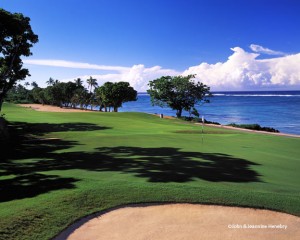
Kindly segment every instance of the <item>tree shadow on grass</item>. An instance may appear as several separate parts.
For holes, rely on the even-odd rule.
[[[11,122],[10,124],[10,128],[16,133],[17,131],[19,136],[22,135],[24,136],[24,133],[29,134],[34,134],[39,136],[43,135],[47,133],[56,132],[77,131],[85,131],[104,130],[111,129],[110,127],[100,126],[95,124],[85,123],[76,122],[74,123],[63,123],[59,124],[47,123],[38,123],[16,122]]]
[[[159,148],[152,148],[130,147],[122,146],[124,147],[97,148],[97,151],[93,153],[65,153],[60,155],[59,163],[56,161],[48,162],[51,164],[47,168],[59,169],[62,170],[71,168],[82,169],[93,171],[115,171],[123,173],[130,173],[138,177],[145,178],[150,182],[186,182],[201,179],[214,182],[255,182],[259,181],[259,175],[255,171],[251,169],[251,165],[258,165],[247,160],[234,157],[230,155],[218,153],[186,152],[178,148],[163,147]]]
[[[234,182],[238,183],[249,182],[256,182],[260,181],[258,173],[251,168],[250,166],[259,165],[245,159],[235,157],[231,155],[219,153],[209,153],[184,151],[178,148],[164,147],[154,148],[121,146],[117,147],[104,147],[98,148],[93,152],[57,152],[57,150],[65,150],[79,144],[77,141],[69,141],[58,139],[42,139],[38,137],[25,137],[25,134],[22,141],[15,145],[12,150],[0,164],[1,166],[0,176],[6,176],[7,179],[0,180],[0,184],[1,192],[0,201],[6,201],[34,196],[54,190],[75,188],[74,182],[81,180],[79,175],[74,178],[64,178],[60,176],[45,174],[41,173],[54,170],[71,170],[75,169],[100,172],[112,171],[127,174],[131,174],[140,178],[144,178],[150,182],[158,182],[162,183],[175,182],[182,183],[200,179],[213,182]],[[57,129],[60,127],[56,126],[52,129]],[[93,129],[97,126],[89,126]],[[10,174],[15,177],[9,178]],[[72,128],[75,132],[76,127]]]
[[[2,202],[19,199],[34,197],[40,194],[49,192],[54,190],[65,189],[70,189],[74,188],[74,183],[78,181],[77,179],[73,178],[63,178],[59,176],[55,175],[47,175],[36,173],[30,173],[28,174],[22,174],[15,177],[11,179],[1,180],[1,188],[0,186],[1,191],[0,202]]]
[[[57,175],[45,174],[40,173],[41,170],[48,171],[54,169],[37,168],[37,163],[47,166],[49,161],[59,161],[59,154],[55,151],[68,149],[74,146],[79,145],[77,141],[68,141],[56,138],[47,138],[43,137],[44,134],[53,132],[74,131],[84,131],[105,130],[110,128],[86,123],[68,123],[60,124],[38,123],[10,122],[8,128],[11,136],[9,141],[1,142],[0,163],[0,187],[0,202],[31,197],[54,190],[75,188],[74,183],[80,179],[74,178],[65,178]]]

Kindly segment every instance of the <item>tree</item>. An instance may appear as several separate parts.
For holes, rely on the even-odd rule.
[[[75,109],[79,104],[81,110],[82,108],[83,110],[83,106],[88,106],[88,104],[90,97],[90,93],[82,86],[76,88],[71,99],[71,103]]]
[[[61,89],[54,85],[53,86],[49,86],[43,89],[43,94],[45,101],[46,104],[48,104],[61,107],[62,101],[62,93]]]
[[[63,98],[64,103],[68,106],[70,103],[72,106],[71,101],[71,100],[75,92],[78,87],[77,87],[76,83],[72,82],[69,82],[65,83],[59,83],[61,86],[63,90],[63,92],[64,100]]]
[[[112,92],[113,86],[114,83],[110,82],[106,82],[100,87],[95,90],[96,98],[101,99],[102,105],[104,106],[105,112],[107,112],[107,108],[110,108],[112,105],[112,101],[113,97],[114,97]]]
[[[76,78],[78,79],[74,79],[74,81],[77,87],[82,87],[83,81],[82,82],[81,78]]]
[[[132,88],[128,82],[115,82],[117,83],[106,82],[104,85],[96,89],[96,95],[101,101],[105,108],[105,109],[112,107],[114,112],[118,112],[118,108],[121,107],[123,103],[130,101],[136,101],[137,99],[137,91]]]
[[[90,94],[92,91],[92,87],[96,88],[98,85],[97,80],[92,78],[91,75],[89,79],[87,79],[88,86],[90,87]]]
[[[31,86],[34,88],[38,88],[39,87],[37,83],[34,81],[31,83]]]
[[[190,112],[198,102],[209,102],[207,97],[211,96],[210,88],[202,83],[192,81],[195,77],[195,75],[189,75],[187,76],[173,76],[175,77],[168,76],[164,76],[149,82],[150,89],[146,91],[150,94],[152,105],[157,105],[163,107],[167,106],[171,108],[176,111],[176,116],[181,117],[183,109]]]
[[[30,83],[28,82],[26,82],[24,83],[25,87],[31,86],[30,85]]]
[[[57,80],[54,80],[53,86],[59,83],[60,83],[60,81],[56,79]]]
[[[23,86],[21,84],[17,84],[19,85],[14,86],[7,92],[6,101],[16,103],[30,103],[31,101],[32,100],[30,95],[31,95],[29,90],[28,90]]]
[[[31,90],[32,97],[34,102],[36,103],[40,103],[44,105],[46,103],[48,103],[45,95],[45,89],[39,88],[41,87],[36,87]]]
[[[54,79],[50,77],[48,81],[46,81],[46,84],[49,86],[53,86],[55,82],[55,80]]]
[[[9,89],[10,89],[15,85],[17,81],[24,80],[26,76],[30,76],[28,69],[23,68],[22,56],[28,56],[32,55],[30,49],[34,44],[38,42],[38,37],[32,30],[30,24],[30,18],[24,16],[20,13],[11,13],[0,8],[0,112],[2,105],[3,101]]]
[[[58,82],[52,86],[48,86],[45,90],[45,94],[47,101],[48,102],[53,105],[60,106],[60,107],[64,106],[68,107],[72,102],[71,100],[77,88],[76,84],[73,82],[66,82],[68,83],[62,82]]]

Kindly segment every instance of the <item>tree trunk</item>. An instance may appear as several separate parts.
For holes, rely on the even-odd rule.
[[[3,97],[1,93],[0,96],[0,113],[2,109],[3,100],[4,96]]]
[[[4,87],[3,85],[2,89],[0,89],[0,111],[1,113],[3,102],[4,102],[4,98],[7,92],[8,91],[6,87],[5,88],[6,83],[4,83]]]
[[[114,107],[114,112],[118,112],[118,107]]]
[[[177,110],[176,114],[177,118],[181,117],[182,113],[182,109],[177,109]]]

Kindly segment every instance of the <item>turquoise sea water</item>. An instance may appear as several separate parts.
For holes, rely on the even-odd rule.
[[[217,92],[213,93],[214,96],[210,99],[211,103],[196,106],[201,116],[210,121],[218,122],[222,124],[237,123],[237,124],[256,123],[266,127],[272,127],[279,130],[280,132],[300,135],[300,91],[259,91],[255,92]],[[124,104],[122,108],[120,108],[120,112],[128,111],[152,113],[162,113],[166,115],[175,116],[175,111],[169,108],[163,108],[151,105],[150,98],[148,94],[139,94],[137,102],[129,102]],[[187,111],[183,115],[189,116],[188,115]]]

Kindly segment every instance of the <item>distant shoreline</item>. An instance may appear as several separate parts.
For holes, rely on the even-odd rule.
[[[219,93],[226,93],[230,94],[241,93],[257,93],[261,94],[266,93],[275,93],[292,92],[290,93],[295,92],[300,92],[300,88],[299,90],[253,90],[247,91],[243,90],[229,91],[211,91],[212,94]],[[149,95],[147,92],[138,92],[138,94]]]
[[[19,106],[32,109],[32,110],[48,112],[66,112],[64,113],[73,112],[101,112],[97,110],[74,109],[72,108],[61,108],[56,106],[37,104],[16,104]],[[228,129],[253,133],[265,134],[279,136],[293,137],[300,138],[300,135],[283,133],[277,133],[261,131],[246,129],[233,127],[224,125],[208,124],[203,124],[206,126],[212,126],[214,127]],[[168,116],[164,116],[164,118],[169,119],[175,119],[174,117]],[[158,114],[151,114],[159,117],[160,115]],[[201,125],[201,123],[194,123],[197,125]]]

